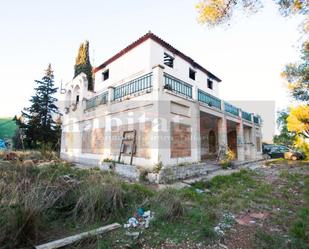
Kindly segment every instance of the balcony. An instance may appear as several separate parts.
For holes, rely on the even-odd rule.
[[[164,87],[166,89],[181,95],[187,98],[193,99],[192,98],[192,85],[191,85],[176,78],[168,74],[164,73],[165,84]]]
[[[206,104],[210,106],[210,107],[214,107],[218,109],[221,109],[221,101],[220,99],[213,96],[212,95],[205,92],[199,89],[198,90],[198,101]]]
[[[150,73],[140,77],[121,85],[116,87],[114,91],[114,100],[120,99],[126,96],[131,95],[138,92],[152,88],[152,73]]]
[[[255,116],[252,118],[254,119],[254,123],[259,125],[260,124],[259,117]]]
[[[251,114],[247,112],[243,111],[242,112],[242,118],[246,120],[251,122],[252,118],[251,120]]]
[[[239,108],[236,107],[226,102],[224,102],[224,107],[225,111],[233,115],[238,116],[239,116]]]
[[[102,93],[101,94],[94,97],[86,101],[86,110],[91,109],[89,108],[94,108],[100,105],[106,104],[108,100],[108,93],[107,91]]]

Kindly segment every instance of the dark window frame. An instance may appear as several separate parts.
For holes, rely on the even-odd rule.
[[[213,80],[208,78],[207,81],[207,87],[212,90],[213,90],[214,81]]]
[[[105,81],[109,79],[109,69],[108,69],[103,72],[102,73],[102,77],[103,81]]]
[[[165,65],[171,68],[174,68],[174,60],[175,58],[169,54],[165,52],[164,53],[164,59],[163,61],[164,65]]]
[[[190,68],[189,69],[189,78],[193,80],[196,80],[196,71],[194,69]]]

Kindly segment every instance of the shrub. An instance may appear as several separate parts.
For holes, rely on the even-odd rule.
[[[115,214],[117,210],[124,207],[124,195],[121,186],[120,182],[117,178],[113,177],[103,176],[101,173],[91,175],[79,186],[78,191],[79,198],[74,209],[74,215],[75,219],[84,223],[92,222],[98,220],[106,220],[109,215]]]
[[[178,220],[178,219],[183,217],[185,213],[185,209],[179,196],[178,196],[176,191],[172,189],[164,189],[166,190],[160,192],[157,198],[157,203],[160,203],[161,207],[162,207],[160,216],[161,218],[172,222]]]
[[[220,162],[221,165],[223,169],[227,169],[227,168],[232,166],[232,161],[235,160],[236,156],[234,152],[230,149],[228,147],[228,149],[225,153],[224,157]]]

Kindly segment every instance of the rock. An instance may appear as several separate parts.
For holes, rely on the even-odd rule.
[[[227,249],[229,248],[225,245],[220,243],[218,244],[220,248]]]
[[[24,162],[23,160],[22,166],[25,167],[32,167],[36,164],[32,161],[34,160],[25,160]]]
[[[126,232],[125,234],[128,236],[132,237],[133,239],[137,239],[139,237],[140,233],[138,232]]]
[[[18,160],[19,158],[17,154],[18,153],[13,152],[9,152],[5,154],[4,157],[5,160]]]
[[[250,216],[251,218],[260,219],[266,219],[270,214],[267,212],[260,212],[256,213],[251,213]]]

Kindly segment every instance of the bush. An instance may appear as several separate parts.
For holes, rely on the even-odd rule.
[[[227,169],[227,168],[232,166],[232,161],[235,160],[236,156],[234,152],[230,149],[228,147],[228,149],[225,153],[224,158],[220,161],[220,165],[221,165],[223,169]]]
[[[101,173],[90,175],[77,189],[79,198],[76,203],[74,210],[74,216],[76,220],[80,222],[87,223],[93,222],[99,220],[106,220],[111,215],[115,214],[120,209],[124,207],[124,194],[120,182],[117,178],[113,177],[107,177],[102,175]]]
[[[168,221],[173,222],[183,217],[185,213],[185,209],[182,203],[182,201],[175,190],[171,189],[167,189],[165,190],[160,192],[156,199],[157,203],[160,203],[161,208],[162,206],[160,217]]]

